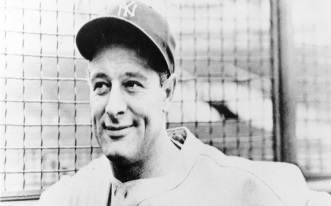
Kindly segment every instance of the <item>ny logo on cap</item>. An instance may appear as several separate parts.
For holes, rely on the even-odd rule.
[[[130,1],[132,2],[126,3],[124,2],[119,5],[119,9],[117,15],[120,16],[121,16],[121,12],[123,17],[128,17],[128,14],[132,17],[136,16],[135,15],[135,11],[137,7],[137,5],[135,1]]]

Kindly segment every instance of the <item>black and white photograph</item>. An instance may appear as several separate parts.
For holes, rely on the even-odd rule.
[[[331,206],[331,1],[326,0],[63,0],[0,0],[0,206],[249,206]]]

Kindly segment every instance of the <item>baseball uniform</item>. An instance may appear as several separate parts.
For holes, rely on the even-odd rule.
[[[162,177],[146,179],[140,179],[122,183],[113,176],[109,161],[104,155],[93,161],[72,177],[62,177],[60,181],[43,193],[39,201],[39,205],[98,205],[102,206],[113,205],[138,205],[142,206],[163,205],[226,205],[230,206],[241,205],[282,205],[295,206],[318,205],[331,205],[331,197],[325,193],[312,192],[308,188],[300,171],[296,166],[284,163],[258,162],[247,160],[243,158],[226,156],[215,148],[204,144],[199,140],[186,128],[180,128],[169,131],[169,138],[180,151],[182,164],[171,173]]]

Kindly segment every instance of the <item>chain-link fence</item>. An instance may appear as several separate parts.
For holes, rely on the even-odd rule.
[[[39,1],[3,0],[0,6],[0,23],[1,27],[0,46],[0,131],[1,138],[0,147],[1,157],[0,166],[1,192],[41,190],[47,188],[65,174],[72,174],[101,154],[91,130],[89,103],[89,89],[85,80],[87,63],[80,55],[75,46],[75,33],[79,27],[106,7],[105,1],[65,0]],[[179,78],[172,108],[168,115],[168,127],[186,126],[204,142],[213,145],[229,155],[237,155],[256,160],[276,161],[275,150],[272,97],[273,66],[270,6],[270,2],[261,0],[248,0],[168,1],[148,1],[168,19],[177,42],[176,55],[176,72]],[[307,156],[302,163],[309,169],[316,168],[316,162],[322,162],[324,171],[328,156],[318,157],[317,161]],[[312,150],[306,138],[301,148]],[[330,98],[324,104],[330,114]]]

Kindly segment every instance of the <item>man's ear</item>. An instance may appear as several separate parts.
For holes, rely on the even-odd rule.
[[[162,88],[163,89],[165,93],[164,100],[163,108],[163,112],[167,113],[168,112],[171,105],[171,103],[174,93],[176,85],[176,74],[171,74],[171,75],[168,79],[164,81]]]

